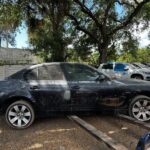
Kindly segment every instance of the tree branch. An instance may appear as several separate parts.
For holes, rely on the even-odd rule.
[[[138,5],[140,3],[136,0],[133,1]]]
[[[119,30],[123,29],[124,28],[132,22],[134,18],[140,11],[144,5],[145,4],[150,1],[148,0],[143,0],[143,2],[139,3],[137,6],[129,16],[126,20],[127,21],[122,22],[122,24],[118,26],[109,33],[109,35],[113,35],[114,34]]]
[[[111,8],[113,1],[111,0],[108,2],[107,8],[105,10],[104,18],[103,21],[105,25],[106,23],[106,21],[108,17],[109,11]]]
[[[81,0],[74,0],[75,4],[76,3],[80,6],[82,11],[86,14],[94,21],[97,26],[98,27],[99,27],[102,32],[102,25],[103,24],[99,23],[98,19],[94,16],[90,9],[89,9],[84,5],[82,5],[84,4],[79,1]]]
[[[129,6],[133,8],[135,8],[135,6],[129,3],[124,1],[116,0],[116,2],[120,5],[125,5]]]
[[[80,24],[75,16],[71,15],[72,14],[67,14],[68,17],[72,20],[73,20],[75,26],[77,30],[84,32],[86,34],[92,38],[97,42],[98,42],[98,41],[94,35],[84,28],[80,26]]]
[[[109,18],[116,22],[120,24],[121,24],[123,23],[112,15],[109,15]]]

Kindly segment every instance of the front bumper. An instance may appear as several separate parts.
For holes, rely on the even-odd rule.
[[[147,81],[150,81],[150,76],[146,76],[143,78]]]

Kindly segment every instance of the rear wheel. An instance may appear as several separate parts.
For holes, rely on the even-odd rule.
[[[150,98],[146,96],[138,96],[132,100],[129,107],[129,112],[130,116],[136,118],[137,120],[144,121],[149,121],[150,119]]]
[[[8,124],[10,126],[17,129],[24,129],[30,126],[33,122],[35,118],[35,115],[33,107],[27,102],[22,100],[20,101],[18,101],[13,103],[7,108],[5,116],[6,121]]]

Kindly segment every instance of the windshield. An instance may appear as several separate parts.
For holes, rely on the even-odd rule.
[[[137,64],[132,64],[137,68],[147,68],[147,66],[143,64],[139,63],[135,63]]]
[[[128,65],[131,69],[135,69],[140,68],[132,64],[128,64]]]

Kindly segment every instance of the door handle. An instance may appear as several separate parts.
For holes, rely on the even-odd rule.
[[[76,85],[77,86],[73,86],[70,88],[76,90],[80,89],[80,87]]]
[[[31,86],[30,89],[34,90],[39,89],[39,86]]]

